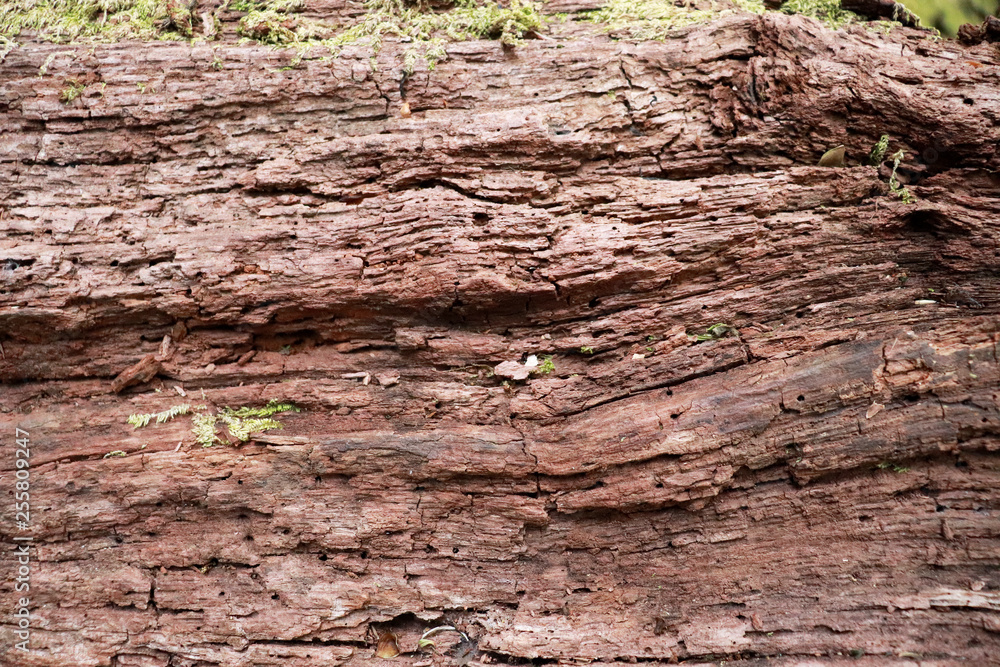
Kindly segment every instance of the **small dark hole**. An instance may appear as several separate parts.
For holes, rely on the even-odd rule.
[[[671,419],[678,419],[679,417],[679,413],[672,413],[670,416]]]
[[[242,485],[243,483],[243,481],[242,480],[238,480],[237,483],[238,485]]]
[[[319,556],[319,560],[322,561],[326,561],[328,560],[328,556],[324,554]]]
[[[800,395],[797,397],[797,401],[801,402],[805,400],[805,399],[804,395]]]
[[[973,99],[969,98],[963,98],[963,103],[967,105],[972,105],[975,103]]]
[[[224,591],[220,591],[219,595],[220,597],[225,596],[225,592]]]
[[[965,468],[969,467],[969,463],[963,460],[958,460],[955,465],[959,468]]]
[[[279,598],[279,594],[275,593],[271,596],[272,601],[273,600],[278,600]]]
[[[935,510],[937,512],[941,512],[946,511],[947,507],[943,505],[936,505]]]
[[[117,260],[112,260],[110,264],[111,267],[115,267],[119,266],[119,261]]]
[[[316,483],[320,483],[322,480],[321,476],[320,475],[316,475],[318,476],[315,476],[314,480]]]
[[[595,297],[589,301],[588,306],[589,308],[593,308],[597,306],[599,303],[599,299]]]
[[[124,541],[122,537],[118,535],[117,534],[114,538],[114,539],[117,544],[121,544]]]
[[[254,540],[253,536],[249,535],[248,535],[245,537],[245,541],[253,542]]]
[[[804,313],[800,311],[795,313],[795,317],[799,319],[803,318],[804,317]]]
[[[365,559],[369,558],[368,557],[368,552],[365,550],[364,550],[360,552],[360,558]]]
[[[459,549],[458,547],[454,547],[452,551],[453,551],[453,554],[457,554],[459,553]]]
[[[861,515],[858,517],[859,521],[866,522],[871,520],[873,516],[865,515]]]

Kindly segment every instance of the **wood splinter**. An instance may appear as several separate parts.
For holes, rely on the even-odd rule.
[[[162,370],[162,366],[161,362],[157,360],[156,355],[151,353],[146,355],[138,362],[129,368],[122,372],[112,381],[111,388],[114,393],[119,393],[127,387],[150,381],[154,377]]]

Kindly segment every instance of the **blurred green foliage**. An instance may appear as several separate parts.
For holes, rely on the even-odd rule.
[[[920,17],[923,25],[936,28],[946,35],[953,36],[957,33],[959,26],[965,23],[981,24],[986,16],[995,14],[1000,6],[1000,0],[902,0],[903,4],[914,13]]]

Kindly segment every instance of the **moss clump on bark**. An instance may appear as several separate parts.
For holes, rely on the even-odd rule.
[[[404,70],[411,73],[422,56],[431,68],[445,56],[445,45],[450,42],[478,39],[493,39],[512,47],[521,44],[526,36],[543,28],[545,22],[537,4],[526,0],[511,0],[505,8],[491,1],[457,0],[448,11],[437,11],[421,3],[410,3],[403,0],[367,0],[365,13],[359,22],[336,29],[322,23],[296,18],[292,12],[299,8],[296,2],[287,0],[238,0],[230,5],[231,9],[249,11],[240,21],[237,32],[243,37],[274,46],[299,46],[322,45],[337,53],[346,45],[365,43],[377,53],[385,37],[395,37],[410,43],[404,55]]]
[[[186,39],[192,35],[191,13],[188,3],[182,0],[5,0],[0,6],[0,36],[12,40],[25,31],[35,32],[40,39],[57,42],[110,42],[134,39],[148,40],[163,39]]]
[[[787,0],[781,9],[784,13],[799,14],[817,19],[834,30],[850,23],[863,22],[862,18],[853,12],[842,9],[840,5],[840,0]]]
[[[192,415],[192,432],[196,441],[204,447],[209,447],[222,442],[216,431],[216,423],[221,420],[227,427],[229,434],[241,442],[247,442],[251,433],[284,428],[280,422],[270,417],[285,412],[300,412],[294,404],[273,399],[264,406],[256,408],[242,407],[235,409],[225,407],[217,413],[201,412],[208,408],[204,404],[193,407],[187,404],[175,406],[159,413],[133,414],[127,420],[136,430],[144,427],[154,420],[157,424],[167,422],[177,416],[191,414],[193,410],[200,411]]]
[[[608,32],[625,34],[631,38],[639,40],[664,39],[670,31],[686,26],[709,21],[719,16],[720,12],[713,10],[700,10],[676,5],[670,0],[610,0],[604,7],[584,14],[584,19],[602,24]]]
[[[385,36],[393,36],[411,43],[404,56],[404,71],[412,72],[419,57],[425,58],[430,69],[445,56],[445,45],[449,42],[483,39],[497,40],[506,46],[512,47],[522,44],[526,37],[543,29],[545,22],[537,3],[526,0],[511,0],[505,8],[491,1],[457,0],[449,11],[438,12],[419,4],[408,4],[400,0],[367,0],[368,11],[360,22],[344,30],[323,44],[335,50],[350,44],[367,42],[377,53]]]
[[[608,32],[623,34],[629,38],[639,40],[664,39],[673,30],[695,24],[707,22],[735,11],[744,11],[760,14],[765,12],[766,8],[762,0],[729,0],[729,6],[713,4],[706,9],[698,9],[688,6],[676,4],[673,0],[611,0],[600,9],[582,13],[583,19],[602,24]],[[865,20],[853,12],[841,9],[839,0],[787,0],[779,11],[789,14],[798,14],[817,19],[834,30],[850,23],[861,23]],[[873,23],[885,31],[887,25],[898,26],[895,22],[880,21]]]
[[[335,27],[297,15],[305,6],[300,0],[231,0],[227,6],[230,11],[247,12],[237,24],[237,33],[242,37],[264,44],[280,47],[299,45],[308,45],[319,40],[330,38],[337,33]]]

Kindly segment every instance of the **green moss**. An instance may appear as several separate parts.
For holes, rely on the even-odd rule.
[[[908,204],[914,203],[916,199],[909,190],[900,184],[896,176],[898,168],[901,162],[905,157],[905,152],[901,149],[891,156],[893,160],[893,168],[890,176],[889,187],[891,193],[899,198],[903,203]]]
[[[85,89],[85,85],[81,83],[76,79],[71,79],[67,80],[67,86],[60,94],[60,101],[64,104],[69,104],[81,96],[81,95]]]
[[[334,28],[322,22],[297,16],[293,13],[302,8],[301,3],[293,0],[238,0],[229,4],[229,10],[249,12],[238,21],[237,33],[241,36],[263,44],[279,47],[299,45],[306,45],[312,42],[333,37],[336,33]]]
[[[228,407],[223,409],[222,414],[226,414],[239,418],[262,417],[269,417],[275,414],[286,412],[297,412],[301,411],[293,403],[285,403],[272,399],[265,407],[255,408],[242,407],[234,410]]]
[[[734,11],[733,9],[717,9],[713,4],[711,9],[697,10],[676,4],[671,0],[611,0],[599,10],[584,13],[584,19],[604,24],[609,32],[624,32],[634,39],[663,39],[672,30],[690,25],[709,21]],[[839,0],[786,0],[780,11],[789,14],[799,14],[814,18],[835,29],[851,23],[864,21],[857,14],[841,9]],[[737,10],[760,14],[767,11],[762,0],[729,0]],[[889,25],[899,25],[891,22],[879,21],[877,27],[885,31]]]
[[[395,37],[410,44],[404,54],[404,71],[411,73],[421,58],[426,60],[430,69],[445,56],[445,45],[450,42],[478,39],[493,39],[512,47],[521,44],[528,34],[543,29],[544,19],[536,3],[525,0],[511,0],[506,8],[491,0],[457,0],[449,11],[435,11],[418,2],[414,4],[400,0],[366,0],[366,12],[356,23],[337,27],[295,16],[293,12],[301,8],[298,0],[232,0],[228,9],[249,12],[239,22],[237,31],[243,38],[278,47],[323,45],[336,54],[346,45],[365,44],[378,53],[385,37]]]
[[[731,336],[738,336],[740,332],[734,327],[724,323],[718,323],[707,328],[706,334],[700,334],[695,336],[696,342],[719,339]]]
[[[35,31],[40,39],[57,42],[109,42],[133,39],[149,40],[160,39],[186,39],[192,35],[191,13],[186,4],[179,0],[5,0],[0,6],[0,35],[7,39],[14,39],[24,31]]]
[[[255,408],[245,407],[234,409],[228,407],[224,408],[216,414],[199,412],[192,416],[192,432],[196,441],[204,447],[210,447],[223,442],[217,434],[217,425],[219,421],[225,424],[230,434],[241,442],[247,441],[251,433],[283,428],[280,422],[270,417],[285,412],[299,412],[299,408],[290,403],[272,400],[264,406]],[[194,410],[206,410],[206,405],[194,406],[183,404],[158,413],[131,415],[127,421],[137,429],[144,427],[154,420],[158,423],[163,423],[177,416],[189,414]]]
[[[862,20],[858,15],[840,8],[840,0],[786,0],[781,9],[784,13],[793,14],[799,14],[817,19],[832,28],[836,29],[853,22],[858,22]]]
[[[380,49],[383,38],[388,35],[407,40],[410,44],[404,56],[404,71],[411,73],[421,57],[427,60],[429,70],[445,56],[445,43],[477,39],[493,39],[511,47],[520,45],[528,34],[543,29],[545,22],[536,3],[525,0],[510,0],[508,6],[502,7],[494,1],[457,0],[450,11],[434,12],[419,6],[410,6],[399,0],[367,0],[368,11],[359,23],[349,27],[330,39],[324,40],[323,44],[336,50],[349,44],[365,42],[376,52]]]
[[[193,417],[192,424],[192,432],[195,437],[196,441],[204,447],[210,447],[221,442],[216,433],[215,425],[218,419],[217,415],[211,414],[198,414]]]
[[[275,414],[292,411],[299,412],[298,408],[292,404],[272,400],[266,406],[258,408],[241,407],[236,409],[225,407],[217,414],[208,414],[196,415],[193,421],[193,432],[198,443],[206,448],[222,442],[216,431],[216,425],[220,421],[224,424],[231,435],[241,442],[247,442],[251,433],[284,428],[280,422],[271,418]]]
[[[699,10],[679,5],[671,0],[611,0],[600,9],[580,14],[585,20],[603,24],[608,32],[627,34],[630,38],[640,40],[651,39],[662,40],[673,30],[690,25],[706,22],[738,10],[760,14],[766,10],[762,0],[730,0],[730,4],[735,8],[718,9],[713,2],[710,9]]]
[[[2,64],[8,54],[17,46],[17,42],[1,33],[0,34],[0,64]]]
[[[144,414],[133,414],[126,421],[137,429],[142,428],[149,424],[151,420],[155,420],[157,424],[166,422],[178,416],[189,414],[193,408],[188,404],[182,404],[171,407],[167,410],[158,413]],[[205,409],[206,406],[202,405],[193,409]]]
[[[889,139],[888,135],[882,135],[879,140],[872,149],[869,155],[869,165],[872,166],[879,167],[882,163],[884,161],[888,146]]]
[[[544,357],[538,365],[531,373],[543,375],[549,374],[555,371],[555,367],[552,356],[550,355]]]
[[[625,33],[632,39],[643,40],[651,40],[664,39],[670,31],[686,26],[709,21],[721,15],[717,10],[696,10],[685,7],[679,7],[671,0],[611,0],[600,9],[582,14],[584,19],[602,24],[608,32]]]

